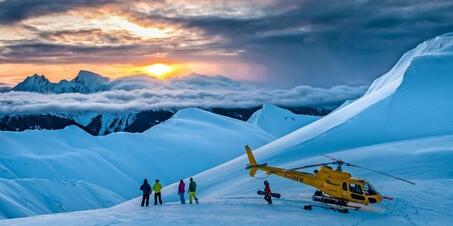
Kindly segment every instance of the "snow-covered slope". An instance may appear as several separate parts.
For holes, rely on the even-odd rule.
[[[47,213],[69,211],[110,206],[120,201],[134,197],[140,193],[138,186],[145,177],[152,179],[159,178],[165,186],[180,179],[208,169],[242,154],[242,144],[251,142],[252,146],[257,147],[271,141],[274,137],[248,123],[196,109],[185,109],[178,112],[169,120],[141,134],[118,133],[102,137],[94,137],[76,127],[68,127],[63,130],[51,131],[0,132],[0,194],[2,198],[0,216],[11,218]]]
[[[373,84],[367,94],[346,106],[266,146],[261,149],[262,154],[277,155],[282,152],[296,152],[302,155],[308,152],[320,154],[367,145],[392,141],[396,140],[453,133],[453,104],[449,97],[453,95],[453,44],[453,34],[449,33],[427,41],[405,54],[392,70],[378,79]]]
[[[271,184],[273,191],[283,194],[282,200],[274,200],[274,205],[267,206],[261,196],[256,196],[256,190],[263,188],[262,180],[249,177],[247,171],[243,168],[247,160],[242,157],[196,176],[199,196],[201,204],[194,206],[168,202],[176,200],[176,185],[167,187],[163,190],[165,206],[145,208],[139,206],[140,198],[134,199],[111,208],[78,212],[48,215],[0,221],[0,225],[16,226],[23,225],[140,225],[210,225],[214,224],[225,225],[339,225],[349,226],[356,225],[450,225],[453,215],[450,211],[453,207],[451,202],[453,181],[450,163],[453,159],[453,136],[446,136],[417,139],[364,147],[330,154],[336,157],[358,164],[383,170],[401,176],[410,178],[416,182],[416,186],[409,185],[364,171],[347,168],[355,175],[369,179],[382,194],[393,197],[394,201],[385,201],[380,204],[347,214],[316,208],[311,211],[304,210],[303,206],[308,203],[314,190],[306,186],[273,176],[266,178]],[[311,157],[303,160],[294,158],[295,162],[290,163],[287,159],[269,161],[270,164],[286,167],[298,166],[327,160],[321,157]],[[258,177],[264,177],[259,173]]]
[[[271,104],[264,104],[261,109],[257,111],[249,118],[248,122],[253,124],[257,126],[267,132],[277,137],[281,137],[302,127],[320,118],[319,116],[299,115],[294,113],[289,110],[281,108]]]

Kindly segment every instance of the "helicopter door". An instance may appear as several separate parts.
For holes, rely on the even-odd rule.
[[[365,200],[365,196],[364,198],[363,193],[362,186],[358,184],[350,183],[349,185],[349,189],[351,192],[351,197],[352,199],[361,200]]]

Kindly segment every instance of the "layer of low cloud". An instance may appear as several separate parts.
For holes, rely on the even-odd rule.
[[[3,92],[9,91],[12,87],[11,86],[11,85],[3,83],[0,83],[0,93]]]
[[[298,86],[287,89],[264,87],[248,82],[237,81],[223,76],[211,76],[194,75],[186,77],[162,81],[142,76],[137,76],[115,80],[109,83],[112,90],[90,94],[71,93],[59,94],[45,94],[26,92],[12,92],[0,93],[0,114],[7,114],[65,112],[96,111],[101,112],[134,111],[165,109],[177,110],[182,108],[193,107],[210,108],[214,107],[233,108],[243,108],[259,106],[265,103],[270,103],[282,106],[337,106],[346,100],[358,98],[366,91],[366,87],[337,86],[329,88],[316,88],[308,86]]]

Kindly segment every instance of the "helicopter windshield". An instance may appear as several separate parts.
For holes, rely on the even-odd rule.
[[[364,185],[364,190],[365,194],[370,195],[374,195],[378,194],[378,193],[375,189],[370,183],[366,182]]]

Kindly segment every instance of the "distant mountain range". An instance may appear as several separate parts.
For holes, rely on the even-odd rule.
[[[0,130],[5,131],[21,131],[29,129],[44,129],[51,130],[62,129],[68,126],[75,125],[93,135],[105,135],[116,132],[142,132],[172,117],[176,111],[163,109],[161,110],[156,110],[121,112],[88,112],[66,113],[27,114],[7,115],[0,117]],[[254,107],[252,108],[220,108],[204,109],[215,113],[245,121],[249,119],[254,112],[260,109],[260,107]],[[300,107],[298,108],[289,108],[294,112],[302,114],[317,115],[324,115],[330,112],[332,109],[309,107]]]
[[[12,88],[13,91],[23,91],[45,93],[92,93],[107,90],[106,84],[109,80],[108,78],[92,72],[81,70],[76,77],[72,80],[62,80],[57,83],[53,83],[48,80],[44,75],[39,75],[35,74],[31,76],[29,76],[24,80]]]
[[[30,113],[18,112],[4,114],[0,114],[0,130],[7,131],[21,131],[29,129],[45,129],[50,130],[61,129],[73,125],[77,126],[93,135],[105,135],[116,132],[142,132],[170,118],[179,109],[162,107],[162,109],[136,110],[112,111],[114,112],[89,110],[78,112],[34,112]],[[130,90],[144,88],[154,90],[154,85],[160,82],[153,78],[131,77],[123,79],[113,80],[95,73],[89,71],[81,70],[73,80],[62,80],[56,83],[51,82],[43,75],[33,75],[28,77],[13,87],[4,86],[3,92],[12,91],[33,92],[47,94],[75,93],[88,94],[118,89],[125,90]],[[259,105],[250,107],[216,107],[212,108],[204,107],[199,107],[205,110],[222,115],[245,121],[249,119],[262,106]],[[327,114],[338,106],[327,106],[313,107],[309,106],[285,107],[293,112],[299,114],[322,116]],[[235,82],[226,78],[220,81],[220,84],[227,82]],[[197,85],[201,84],[205,81],[194,81]]]

